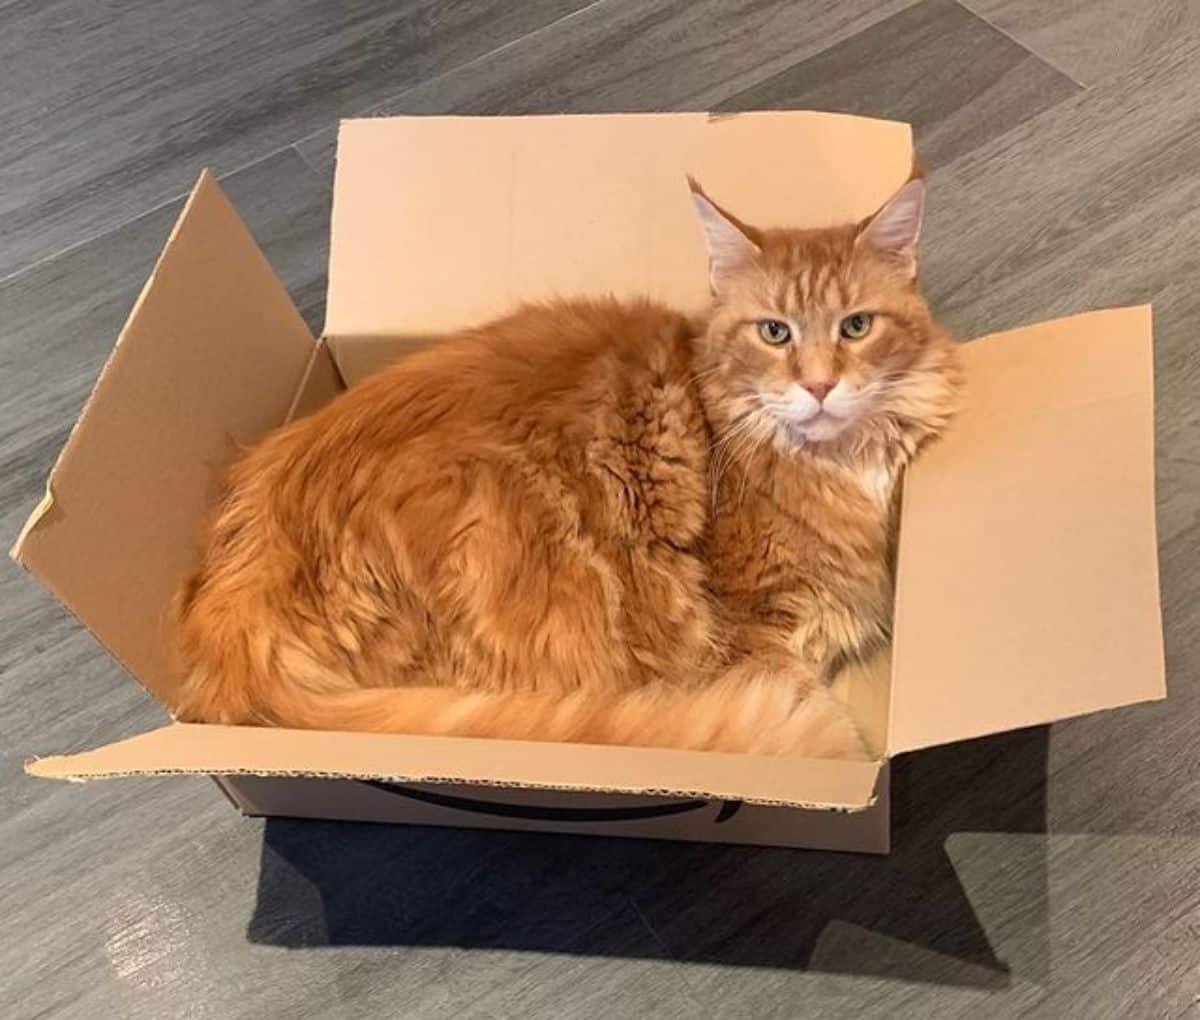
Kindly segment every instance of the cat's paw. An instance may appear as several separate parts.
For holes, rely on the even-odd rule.
[[[886,639],[886,628],[874,617],[834,607],[825,606],[815,611],[793,632],[789,641],[789,649],[798,659],[808,665],[819,675],[827,678],[833,674],[837,665]]]

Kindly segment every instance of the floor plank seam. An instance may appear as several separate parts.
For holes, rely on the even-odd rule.
[[[0,278],[0,289],[16,281],[32,271],[45,266],[82,248],[112,235],[149,216],[159,212],[175,203],[185,200],[191,192],[192,183],[187,189],[173,194],[168,198],[149,207],[94,234],[89,235],[54,252],[38,259]],[[320,175],[295,147],[297,143],[293,142],[278,147],[264,154],[248,160],[229,170],[216,174],[218,183],[293,149],[306,170],[319,180]]]
[[[889,9],[883,12],[872,12],[878,15],[867,23],[856,27],[854,31],[847,35],[833,38],[819,49],[805,55],[784,67],[765,72],[762,77],[747,81],[745,85],[739,85],[734,93],[725,96],[719,103],[712,104],[715,108],[724,109],[731,101],[735,101],[741,96],[761,88],[776,79],[786,75],[794,69],[840,45],[855,40],[859,36],[895,18],[903,15],[926,2],[928,0],[909,0],[909,2],[893,10]]]
[[[462,63],[438,72],[433,77],[404,88],[394,95],[354,112],[348,113],[346,117],[370,116],[371,111],[402,96],[420,85],[424,85],[470,67],[545,31],[559,26],[584,13],[611,0],[592,0],[585,5],[495,47]],[[187,190],[181,191],[111,226],[25,265],[0,278],[1,287],[32,270],[104,237],[187,196],[191,186]],[[330,129],[326,126],[249,159],[230,169],[219,174],[218,179],[223,179],[280,154],[290,148],[295,150],[308,170],[318,176],[323,176],[302,153],[299,148],[304,143],[325,133]]]
[[[1082,82],[1067,70],[1033,49],[1025,42],[975,10],[962,0],[955,0],[955,3],[971,16],[1006,38],[1036,59],[1061,74],[1085,92],[1092,86]]]
[[[667,959],[675,961],[675,956],[669,949],[661,937],[646,917],[636,899],[632,894],[626,893],[626,897],[630,905],[640,922],[652,939],[659,947]]]
[[[291,148],[304,164],[310,172],[323,180],[326,176],[326,172],[321,168],[315,165],[312,160],[308,157],[300,147],[305,141],[314,137],[314,135],[309,135],[290,144],[287,148]],[[326,128],[316,134],[323,133],[329,129]]]
[[[0,289],[16,281],[28,274],[57,260],[111,235],[148,216],[156,213],[186,198],[188,192],[184,191],[158,203],[94,234],[88,235],[50,254],[44,256],[0,278]]]
[[[592,2],[523,35],[502,44],[465,62],[438,72],[430,77],[414,83],[358,112],[349,114],[343,119],[366,118],[382,115],[382,111],[391,109],[409,93],[425,89],[451,76],[468,70],[512,48],[544,33],[557,28],[587,12],[609,3],[613,0],[592,0]],[[312,132],[293,142],[293,146],[298,148],[326,134],[330,130],[326,127]]]

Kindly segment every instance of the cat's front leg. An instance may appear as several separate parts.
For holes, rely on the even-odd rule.
[[[862,603],[846,604],[836,600],[813,600],[797,617],[797,621],[788,641],[789,650],[801,661],[810,666],[823,680],[827,680],[846,660],[859,657],[886,643],[889,635],[888,618],[882,606]]]

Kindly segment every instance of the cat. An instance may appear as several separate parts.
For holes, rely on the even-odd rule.
[[[277,430],[233,465],[199,559],[177,595],[174,641],[184,681],[175,716],[182,721],[583,742],[860,759],[873,755],[827,681],[837,666],[888,639],[897,483],[905,465],[950,422],[960,389],[955,344],[932,316],[918,285],[917,252],[926,185],[916,174],[872,218],[826,230],[756,229],[734,218],[692,182],[692,198],[708,249],[712,307],[697,320],[646,300],[566,300],[529,306],[407,357],[353,387],[311,416]]]

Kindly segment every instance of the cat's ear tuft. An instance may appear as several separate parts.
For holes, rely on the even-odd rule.
[[[901,260],[910,276],[915,276],[917,265],[917,246],[922,226],[926,190],[924,181],[919,176],[911,179],[860,228],[857,242],[867,244],[879,251]]]
[[[718,295],[726,286],[732,277],[755,263],[760,251],[743,226],[723,211],[705,195],[697,182],[689,176],[688,180],[694,209],[703,229],[709,260],[711,290]]]

